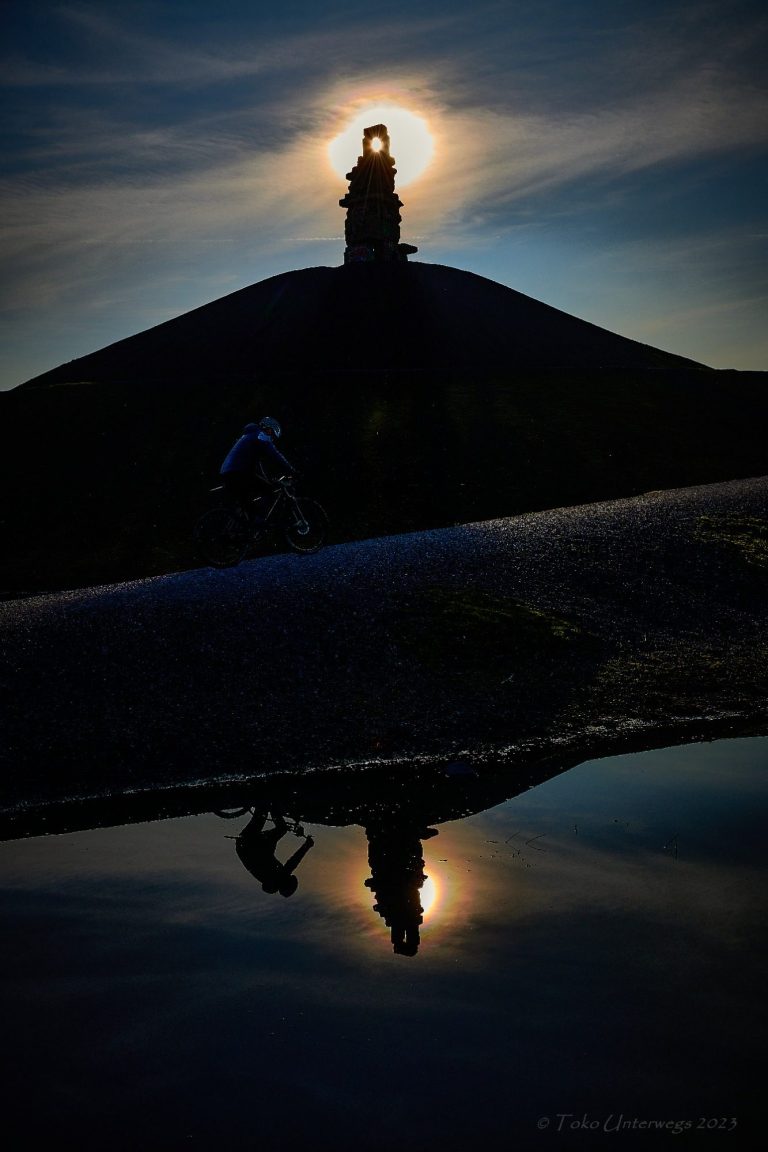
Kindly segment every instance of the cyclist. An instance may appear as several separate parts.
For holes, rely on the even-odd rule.
[[[299,848],[284,864],[275,855],[278,842],[290,829],[283,816],[276,812],[271,818],[274,828],[264,829],[269,817],[267,813],[255,812],[249,824],[244,828],[236,839],[236,849],[238,856],[245,867],[261,884],[264,891],[271,894],[279,893],[285,897],[291,896],[298,888],[298,880],[293,874],[301,860],[314,845],[313,838],[304,834],[303,829],[294,828],[295,835],[304,837],[304,842]]]
[[[281,427],[278,421],[271,417],[263,417],[256,423],[246,423],[242,434],[232,447],[221,465],[220,472],[226,500],[250,516],[252,503],[257,487],[257,482],[268,483],[275,472],[281,475],[292,475],[295,470],[285,457],[279,452],[274,443],[281,435]],[[255,516],[256,523],[261,518]]]

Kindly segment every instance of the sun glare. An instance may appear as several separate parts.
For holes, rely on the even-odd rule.
[[[374,137],[371,141],[371,147],[374,152],[380,151],[383,145],[382,140],[378,137]]]
[[[422,886],[420,894],[420,901],[422,906],[424,919],[426,920],[438,904],[439,890],[437,880],[434,875],[429,875]]]
[[[397,105],[371,104],[356,110],[345,128],[328,145],[328,154],[332,168],[342,181],[355,164],[360,154],[364,129],[376,124],[386,124],[389,133],[391,153],[396,163],[396,189],[403,188],[421,176],[429,164],[434,154],[434,142],[426,121],[413,113]],[[382,146],[381,140],[373,139],[372,146],[377,152]]]

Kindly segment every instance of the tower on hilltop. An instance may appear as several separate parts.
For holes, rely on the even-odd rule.
[[[417,247],[399,242],[402,203],[395,192],[395,160],[390,154],[390,138],[385,125],[379,124],[364,129],[363,152],[354,168],[345,177],[350,182],[348,194],[339,201],[340,206],[347,209],[345,228],[346,245],[343,263],[406,261],[409,254],[417,252]]]

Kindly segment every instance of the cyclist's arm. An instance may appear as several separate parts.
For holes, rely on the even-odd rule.
[[[295,853],[286,861],[283,867],[286,873],[291,874],[296,868],[307,853],[314,845],[314,840],[309,836]]]
[[[287,459],[278,451],[274,445],[268,442],[264,446],[265,451],[269,454],[270,462],[282,470],[283,473],[293,474],[294,469]]]

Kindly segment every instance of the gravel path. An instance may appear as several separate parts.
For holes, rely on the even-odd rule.
[[[48,595],[0,604],[1,682],[5,713],[0,761],[3,785],[2,807],[238,775],[464,754],[478,761],[564,745],[607,749],[645,733],[758,729],[766,721],[766,568],[761,564],[760,535],[768,501],[768,478],[763,477],[431,531],[339,545],[307,558],[286,554],[257,559],[225,572],[205,569],[124,584]]]

